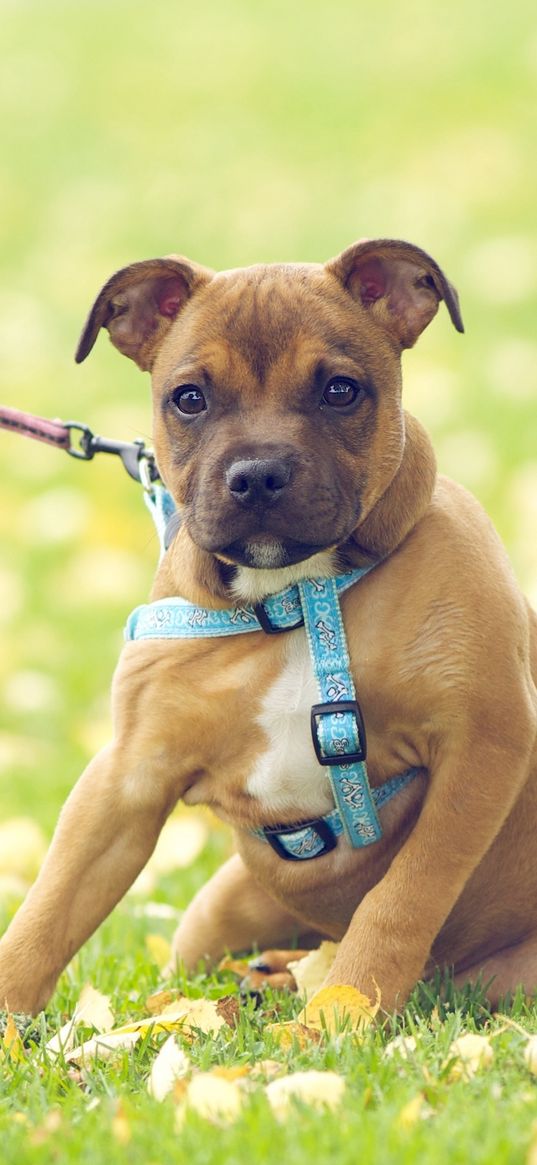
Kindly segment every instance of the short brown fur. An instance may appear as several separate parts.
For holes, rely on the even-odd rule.
[[[63,967],[125,892],[154,848],[161,826],[177,800],[208,804],[237,830],[237,852],[204,888],[186,912],[174,942],[174,958],[189,967],[233,949],[272,945],[312,932],[342,941],[328,981],[352,984],[371,994],[378,983],[386,1011],[402,1004],[417,979],[437,966],[454,966],[459,980],[494,977],[491,999],[521,984],[528,992],[537,989],[537,853],[533,837],[537,810],[537,619],[520,592],[496,533],[478,505],[462,488],[436,474],[434,455],[424,429],[401,408],[400,350],[412,345],[444,299],[456,328],[463,330],[456,294],[433,259],[411,244],[383,240],[356,244],[327,265],[259,267],[216,275],[180,257],[134,265],[112,277],[94,304],[77,356],[86,357],[103,325],[115,344],[153,374],[155,448],[162,476],[183,512],[183,525],[157,572],[152,598],[178,594],[205,606],[224,607],[278,590],[287,578],[383,559],[342,601],[352,666],[368,731],[368,769],[373,787],[413,765],[421,775],[381,811],[383,840],[361,851],[341,842],[331,854],[313,861],[286,863],[248,831],[253,827],[300,820],[305,810],[298,794],[285,813],[252,793],[251,774],[270,746],[262,718],[292,655],[288,641],[303,634],[127,643],[113,685],[114,741],[91,762],[63,809],[54,839],[38,880],[0,943],[0,1000],[15,1010],[35,1011],[45,1004]],[[285,468],[285,485],[260,487],[238,467],[256,462]],[[326,386],[339,377],[359,385],[350,410],[328,408]],[[195,384],[206,402],[200,416],[182,414],[176,389]]]

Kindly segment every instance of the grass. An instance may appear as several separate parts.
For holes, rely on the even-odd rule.
[[[149,408],[141,375],[101,340],[88,363],[75,371],[71,355],[91,300],[110,273],[125,262],[177,250],[215,267],[278,259],[324,259],[362,235],[407,237],[434,253],[460,291],[467,336],[455,336],[443,312],[405,360],[407,402],[433,434],[440,467],[475,490],[499,528],[524,588],[537,597],[536,508],[535,186],[534,114],[537,43],[533,7],[523,0],[505,6],[455,0],[445,9],[421,0],[370,6],[360,0],[228,1],[135,3],[3,0],[0,90],[4,179],[0,196],[0,346],[4,402],[49,416],[80,417],[101,433],[127,438],[150,432]],[[27,1063],[0,1067],[0,1135],[5,1162],[130,1160],[151,1163],[292,1159],[298,1165],[325,1156],[367,1162],[519,1162],[526,1156],[537,1114],[536,1084],[523,1065],[521,1033],[511,1027],[494,1038],[494,1064],[469,1082],[448,1083],[443,1066],[451,1040],[459,1029],[498,1031],[503,1023],[488,1016],[478,996],[453,996],[437,1013],[434,997],[420,989],[396,1029],[419,1034],[417,1055],[403,1064],[383,1059],[382,1048],[392,1031],[372,1030],[359,1047],[344,1042],[287,1056],[291,1067],[334,1066],[349,1080],[344,1108],[331,1116],[298,1109],[292,1121],[277,1125],[258,1089],[237,1125],[218,1130],[192,1115],[178,1134],[172,1100],[158,1106],[146,1093],[154,1041],[79,1081],[44,1059],[40,1031],[33,1032]],[[49,836],[61,803],[84,764],[109,735],[108,688],[126,615],[147,593],[158,549],[138,493],[119,466],[103,458],[86,467],[47,449],[1,434],[0,589],[0,817],[30,816]],[[70,1012],[85,980],[112,994],[117,1016],[137,1015],[159,976],[144,943],[156,926],[127,898],[70,967],[43,1021],[48,1035]],[[272,1007],[290,1014],[299,1006],[293,999],[267,999],[258,1012],[245,1008],[238,1031],[215,1041],[201,1036],[189,1052],[200,1066],[255,1060],[274,1053],[265,1023]],[[154,894],[181,909],[227,852],[227,835],[219,830],[192,867],[159,881]],[[537,1030],[536,1008],[517,999],[509,1012],[528,1032]],[[191,982],[189,991],[224,993],[237,985],[222,976]],[[406,1126],[400,1112],[422,1091],[427,1118]],[[0,892],[0,908],[6,921],[16,900]]]

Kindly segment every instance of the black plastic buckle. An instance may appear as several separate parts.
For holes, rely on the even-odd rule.
[[[276,854],[284,860],[298,862],[323,856],[337,847],[337,838],[329,824],[323,818],[314,820],[276,830],[272,827],[264,827],[263,832],[267,841]],[[313,829],[323,844],[323,849],[314,854],[301,856],[289,852],[280,841],[281,836],[295,833],[304,828]]]
[[[284,633],[289,632],[304,626],[304,620],[301,614],[299,621],[293,625],[284,627],[275,625],[271,622],[265,607],[263,603],[253,604],[253,609],[258,620],[264,632],[269,635]]]
[[[330,766],[350,764],[365,761],[367,753],[365,726],[360,707],[357,700],[317,704],[311,707],[311,728],[313,743],[317,758],[320,764]],[[318,720],[320,716],[327,714],[346,713],[350,712],[355,716],[357,734],[360,745],[359,751],[348,753],[338,753],[334,755],[323,755],[318,733]]]

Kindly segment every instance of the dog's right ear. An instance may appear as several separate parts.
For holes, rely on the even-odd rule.
[[[81,363],[91,351],[101,328],[106,327],[113,343],[122,353],[135,361],[142,370],[151,370],[157,352],[170,326],[194,291],[211,280],[213,272],[178,255],[139,262],[117,271],[103,287],[92,308],[80,339],[75,358],[77,363]]]

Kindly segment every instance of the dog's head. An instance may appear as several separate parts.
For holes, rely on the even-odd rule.
[[[215,273],[179,256],[137,263],[116,273],[103,288],[91,312],[76,353],[79,363],[89,354],[101,327],[106,327],[115,346],[153,376],[155,452],[162,477],[181,509],[191,538],[201,548],[231,563],[278,569],[348,540],[386,491],[401,464],[404,442],[400,363],[401,350],[413,345],[444,299],[456,329],[463,331],[457,296],[436,263],[425,252],[405,242],[382,240],[359,242],[325,265],[266,265]]]

